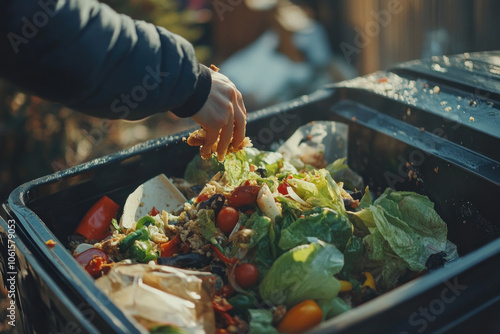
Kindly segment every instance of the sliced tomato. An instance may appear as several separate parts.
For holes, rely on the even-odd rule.
[[[234,189],[234,190],[231,194],[228,199],[228,205],[234,207],[238,207],[246,205],[250,205],[255,203],[261,186],[249,185],[243,185],[245,186],[240,186]]]
[[[95,257],[101,257],[108,261],[108,257],[106,253],[100,249],[96,248],[90,248],[86,250],[77,255],[75,259],[76,259],[78,263],[84,267],[88,265],[91,260]]]
[[[75,231],[75,233],[79,234],[90,240],[102,240],[113,219],[118,211],[119,205],[117,204],[107,196],[103,196],[100,200],[93,205],[80,222]]]
[[[87,272],[95,278],[101,276],[102,270],[103,265],[107,264],[109,261],[108,255],[100,249],[96,248],[90,248],[77,255],[76,258],[77,262],[85,268]]]
[[[109,262],[105,261],[102,257],[94,257],[89,263],[85,268],[85,269],[92,277],[97,278],[101,276],[102,276],[105,265]]]

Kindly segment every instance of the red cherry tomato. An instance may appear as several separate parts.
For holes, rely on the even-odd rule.
[[[258,193],[260,189],[260,186],[245,185],[235,188],[228,199],[228,204],[233,207],[238,207],[246,205],[254,204],[256,202]]]
[[[90,274],[95,278],[99,277],[102,272],[102,266],[110,261],[106,253],[100,249],[96,248],[90,248],[79,254],[75,258],[79,264],[83,266],[86,270]]]
[[[101,240],[105,237],[106,232],[109,227],[119,208],[119,205],[106,196],[103,196],[100,200],[93,205],[80,222],[75,232],[82,235],[89,240]]]
[[[253,264],[249,263],[243,263],[239,265],[234,269],[235,279],[236,283],[242,288],[245,289],[249,288],[253,286],[257,283],[259,275],[257,267]]]
[[[239,213],[236,209],[232,207],[227,206],[222,208],[217,216],[217,223],[220,230],[225,233],[229,233],[233,230],[239,219]]]

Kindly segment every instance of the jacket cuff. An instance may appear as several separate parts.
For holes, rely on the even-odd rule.
[[[197,113],[201,109],[205,103],[207,99],[211,89],[212,82],[211,73],[208,67],[204,66],[206,65],[199,64],[199,73],[194,92],[188,98],[186,102],[182,105],[178,107],[171,109],[171,113],[172,112],[179,117],[184,118],[190,117]]]

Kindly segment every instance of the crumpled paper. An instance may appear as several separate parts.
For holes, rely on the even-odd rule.
[[[299,158],[304,162],[319,168],[325,167],[329,163],[331,163],[340,158],[347,157],[348,124],[331,121],[314,121],[298,128],[290,138],[278,148],[277,152],[281,153],[288,158]]]
[[[168,324],[177,326],[189,333],[215,333],[215,318],[211,302],[214,290],[215,276],[210,273],[186,270],[167,266],[144,264],[123,264],[117,263],[108,274],[96,280],[96,285],[125,313],[132,316],[147,328],[156,325]]]

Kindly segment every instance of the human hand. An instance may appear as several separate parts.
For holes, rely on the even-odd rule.
[[[203,107],[194,115],[190,117],[199,124],[206,133],[203,144],[200,149],[200,153],[203,158],[207,158],[216,151],[219,162],[223,160],[231,144],[233,148],[238,149],[245,139],[246,117],[246,111],[242,96],[234,84],[224,75],[212,69],[212,83],[210,93]]]

